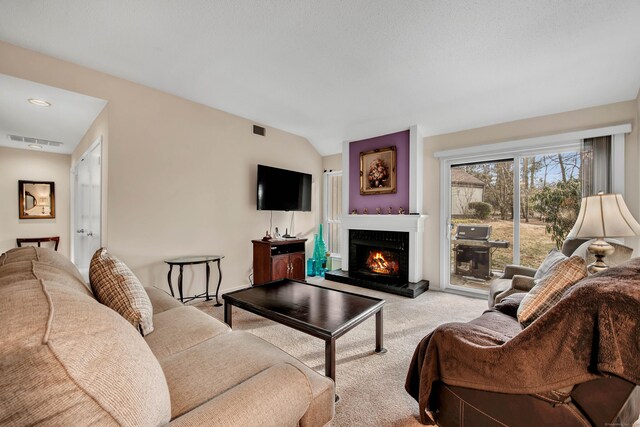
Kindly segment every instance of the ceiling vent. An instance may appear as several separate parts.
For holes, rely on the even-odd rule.
[[[59,147],[63,145],[62,142],[43,139],[34,138],[8,134],[8,138],[12,141],[17,142],[21,142],[27,144],[36,144],[44,146]]]

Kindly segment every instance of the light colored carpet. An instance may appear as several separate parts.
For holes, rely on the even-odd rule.
[[[332,423],[335,427],[368,426],[421,426],[418,420],[418,404],[404,390],[405,378],[413,352],[420,339],[441,323],[456,321],[468,321],[480,315],[487,307],[487,301],[440,292],[429,291],[413,299],[313,278],[313,282],[325,286],[384,299],[386,303],[384,309],[384,347],[389,351],[381,355],[375,353],[375,315],[337,340],[336,362],[336,387],[340,400],[336,405],[336,415]],[[324,341],[234,307],[233,312],[234,330],[248,331],[274,344],[324,375]],[[212,302],[201,302],[194,305],[218,319],[223,320],[223,307],[213,307]]]

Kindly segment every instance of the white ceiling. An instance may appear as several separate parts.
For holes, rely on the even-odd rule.
[[[49,140],[63,143],[58,147],[43,145],[41,151],[45,151],[66,154],[71,154],[95,119],[105,106],[107,101],[1,74],[0,75],[0,146],[14,148],[29,149],[27,142],[17,142],[9,139],[7,135],[15,135],[31,138]],[[27,101],[31,98],[42,99],[51,103],[51,107],[43,107],[32,105]]]
[[[630,99],[634,99],[640,85],[640,0],[476,0],[472,1],[418,0],[192,0],[185,2],[166,0],[121,0],[99,1],[75,0],[44,1],[0,0],[0,40],[48,54],[246,117],[259,123],[280,128],[308,138],[323,155],[340,152],[341,142],[399,130],[418,123],[430,135]]]

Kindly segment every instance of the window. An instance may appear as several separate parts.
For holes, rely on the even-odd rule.
[[[576,220],[580,206],[583,186],[581,178],[587,175],[583,169],[581,152],[577,150],[554,152],[520,157],[520,207],[519,220],[519,264],[527,267],[538,268],[550,250],[561,246]]]
[[[342,197],[342,171],[332,171],[324,173],[324,191],[325,199],[324,207],[325,229],[327,248],[332,257],[340,257],[341,233]]]

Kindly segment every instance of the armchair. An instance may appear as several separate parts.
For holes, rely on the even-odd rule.
[[[499,278],[493,281],[490,286],[488,304],[490,308],[508,296],[516,293],[529,292],[535,284],[534,279],[537,269],[518,265],[507,265],[503,275]],[[587,261],[587,265],[595,259],[594,256],[586,250],[593,239],[579,239],[568,239],[564,241],[561,251],[565,256],[579,255]],[[616,249],[613,255],[606,258],[610,266],[615,266],[631,258],[633,249],[616,240],[610,239],[605,239]]]
[[[570,287],[554,305],[535,321],[525,327],[517,320],[517,310],[525,294],[512,295],[468,323],[443,323],[422,339],[415,349],[404,387],[419,404],[421,423],[443,426],[532,426],[549,425],[583,427],[587,426],[632,425],[638,418],[640,411],[640,360],[637,347],[640,330],[640,257],[585,278]]]

